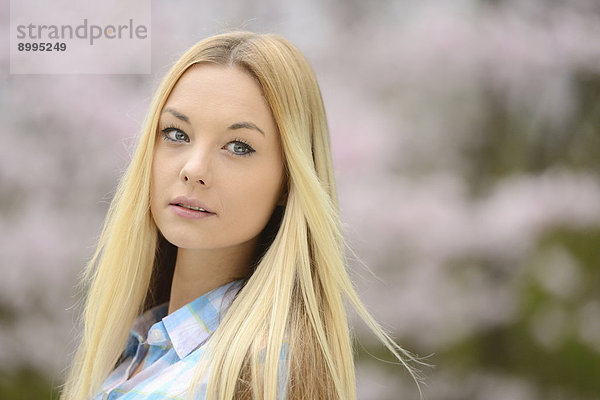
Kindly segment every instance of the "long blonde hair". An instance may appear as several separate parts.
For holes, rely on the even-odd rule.
[[[160,298],[167,262],[160,262],[169,248],[158,231],[150,212],[149,202],[151,165],[160,111],[179,77],[191,66],[198,63],[213,63],[243,68],[256,78],[270,107],[280,134],[286,174],[287,199],[273,236],[251,274],[211,339],[196,371],[189,393],[196,389],[201,376],[208,373],[206,398],[224,400],[238,398],[275,399],[283,384],[278,378],[281,349],[285,347],[286,363],[289,373],[286,387],[288,399],[352,399],[356,397],[352,342],[344,305],[348,301],[380,340],[413,375],[415,371],[405,362],[412,357],[395,343],[372,318],[358,298],[347,274],[326,117],[319,88],[312,70],[302,55],[291,43],[277,35],[245,32],[232,32],[211,37],[196,44],[179,59],[167,74],[158,88],[149,109],[138,147],[112,201],[95,253],[89,263],[85,279],[90,286],[85,309],[83,337],[63,392],[62,400],[84,400],[94,395],[115,365],[124,348],[130,328],[136,316]]]

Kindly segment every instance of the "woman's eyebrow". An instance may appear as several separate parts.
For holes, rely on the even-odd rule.
[[[173,115],[177,118],[189,124],[189,117],[188,117],[185,115],[178,112],[172,108],[164,108],[161,114],[167,112],[171,113]]]
[[[259,128],[258,126],[251,122],[238,122],[233,124],[227,129],[233,130],[240,129],[244,129],[242,128],[248,129],[255,130],[259,132],[264,136],[265,135],[264,131]]]
[[[238,122],[233,124],[228,127],[229,130],[244,129],[248,129],[255,130],[259,132],[264,136],[265,134],[263,130],[259,128],[256,124],[246,121]],[[179,119],[189,124],[189,117],[179,112],[172,108],[168,107],[164,108],[161,114],[166,112],[170,113]]]

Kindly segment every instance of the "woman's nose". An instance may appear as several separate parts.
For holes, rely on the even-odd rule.
[[[209,186],[211,182],[211,158],[207,151],[201,150],[196,150],[190,153],[180,172],[180,179],[187,184],[192,184],[197,183],[203,186]]]

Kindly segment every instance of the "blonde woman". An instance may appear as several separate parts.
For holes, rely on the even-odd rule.
[[[186,52],[167,73],[152,100],[136,152],[114,196],[96,251],[89,264],[86,277],[90,286],[85,310],[83,337],[62,395],[63,400],[110,399],[355,399],[355,383],[352,346],[344,305],[346,299],[403,365],[409,356],[383,332],[358,299],[346,272],[326,118],[318,85],[309,64],[292,44],[278,36],[236,31],[202,40]]]

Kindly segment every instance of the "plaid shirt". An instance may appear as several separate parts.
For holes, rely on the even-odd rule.
[[[199,359],[203,354],[206,343],[219,324],[221,318],[228,309],[241,286],[241,281],[233,281],[198,298],[167,316],[168,304],[164,304],[149,310],[136,319],[122,357],[123,360],[104,382],[101,391],[94,399],[98,400],[185,399],[186,392]],[[285,388],[285,361],[280,363],[279,378]],[[204,398],[207,380],[203,380],[199,396],[200,400]],[[137,370],[143,359],[142,370],[129,380],[130,375]],[[279,399],[285,398],[284,390],[280,390]],[[285,360],[285,348],[280,356]]]

